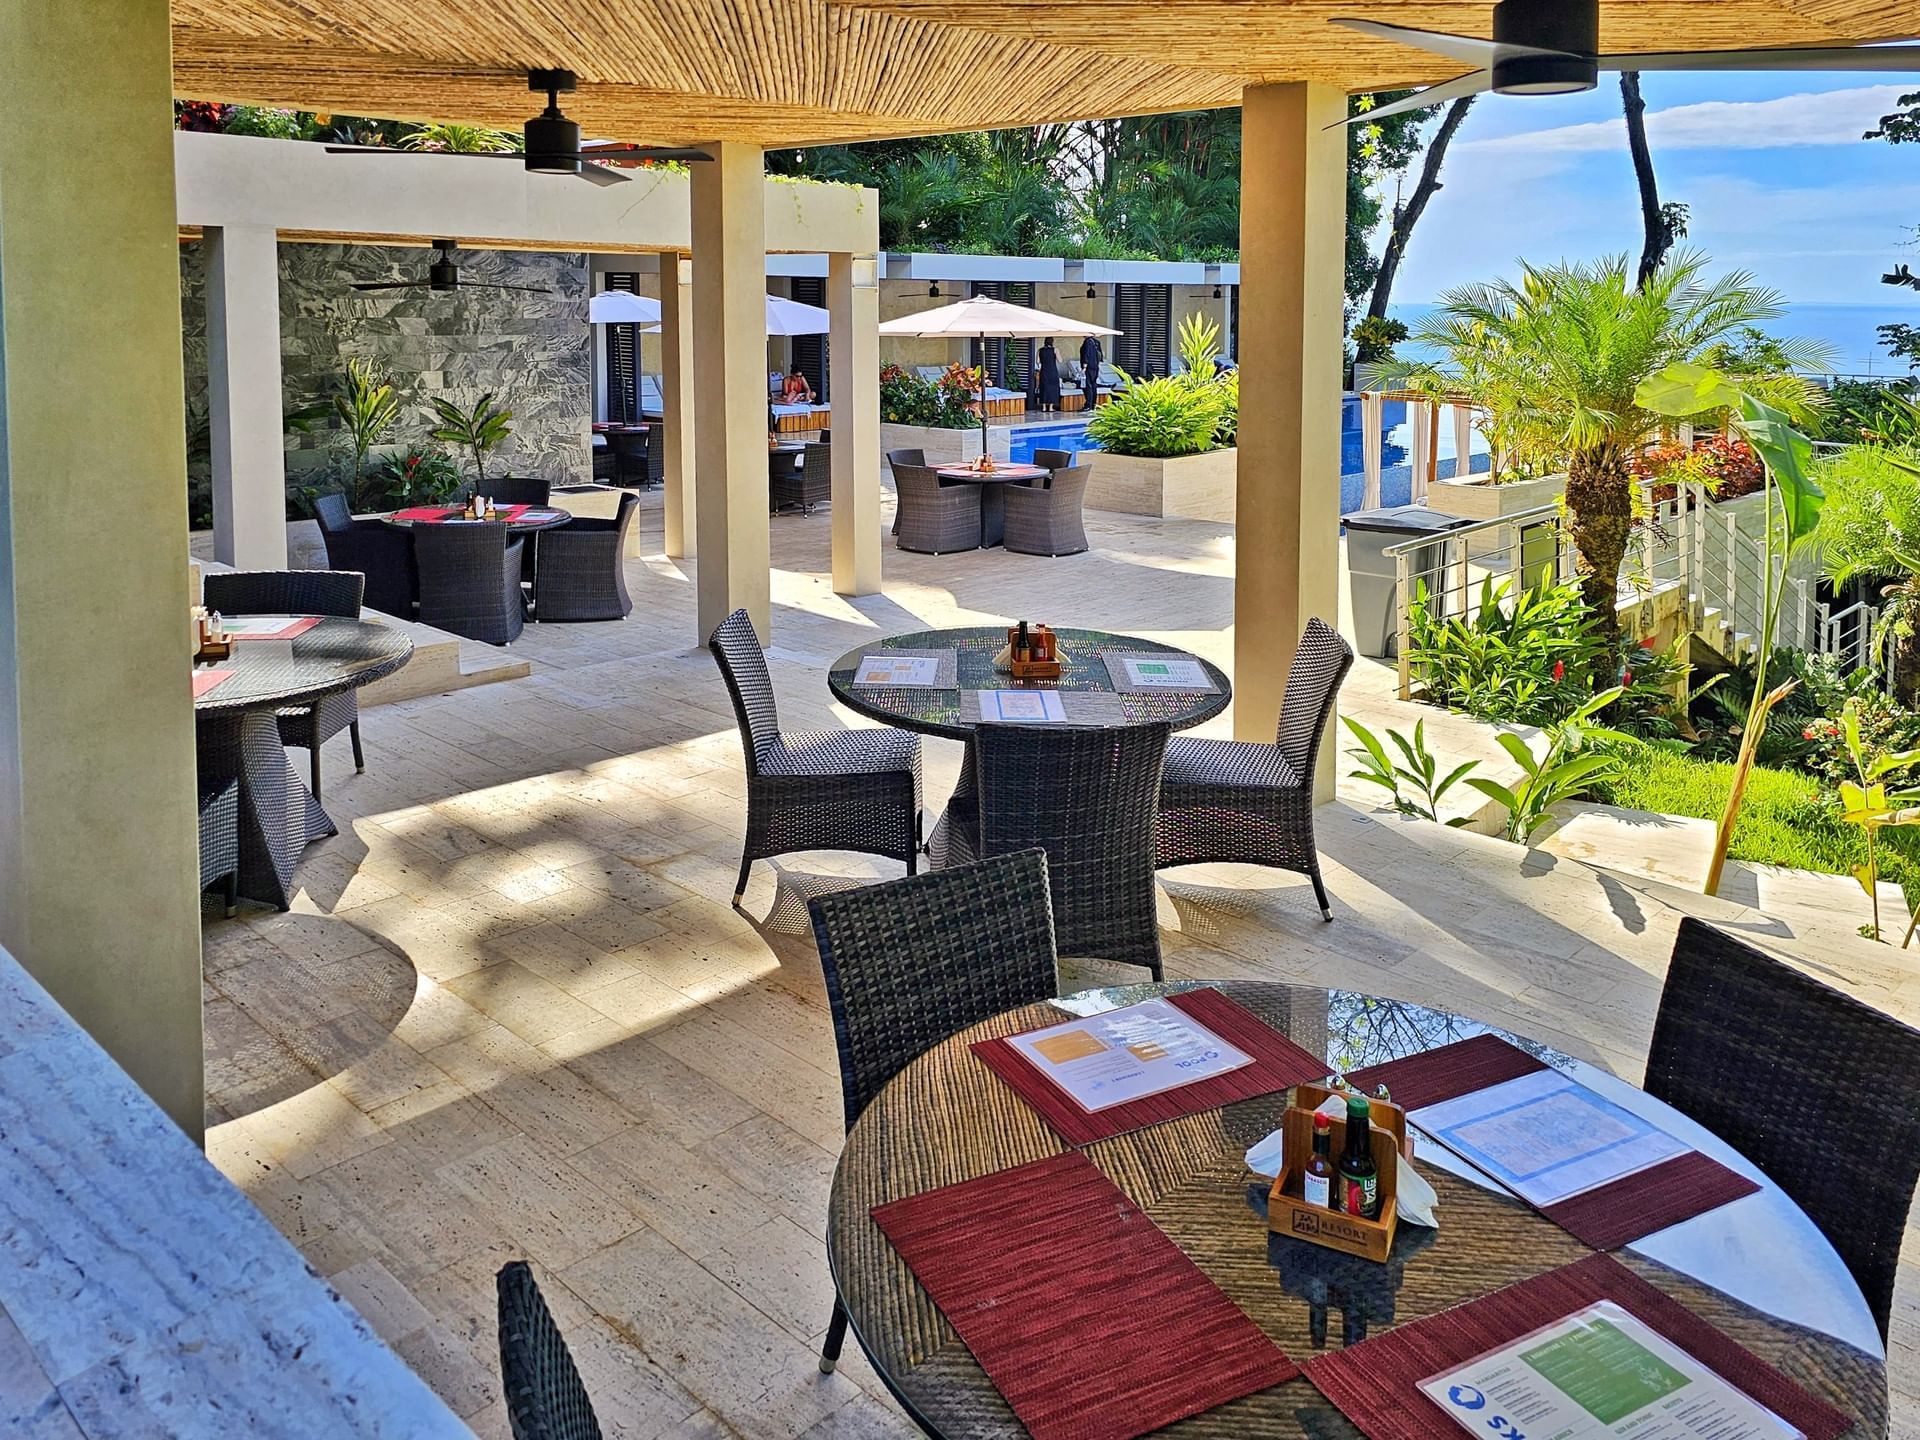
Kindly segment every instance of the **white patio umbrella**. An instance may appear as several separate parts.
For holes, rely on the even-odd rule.
[[[620,290],[608,290],[592,295],[589,304],[590,324],[631,323],[656,327],[661,319],[661,307],[658,300],[631,292]]]
[[[769,294],[766,298],[766,333],[771,336],[788,336],[822,334],[827,333],[830,326],[829,310]]]
[[[1118,330],[978,295],[956,303],[881,323],[877,332],[884,336],[979,339],[983,343],[988,339],[1024,339],[1063,336],[1116,335]],[[986,372],[983,363],[980,384],[980,414],[983,455],[987,449]],[[1089,377],[1089,386],[1097,384],[1097,377]]]

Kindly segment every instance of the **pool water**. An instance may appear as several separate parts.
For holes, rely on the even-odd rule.
[[[1405,504],[1411,500],[1410,434],[1406,424],[1406,403],[1392,400],[1383,406],[1381,503],[1384,507]],[[1009,460],[1032,464],[1035,449],[1057,449],[1074,453],[1099,450],[1098,442],[1088,438],[1085,421],[1069,420],[1015,428],[1009,440]],[[1344,397],[1341,416],[1342,513],[1360,508],[1364,489],[1361,407],[1357,397]],[[1436,472],[1444,479],[1456,472],[1451,423],[1442,423]],[[1476,449],[1469,455],[1469,470],[1483,473],[1488,467],[1488,455]]]

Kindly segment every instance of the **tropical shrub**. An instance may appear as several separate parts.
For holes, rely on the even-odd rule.
[[[1196,384],[1186,376],[1138,380],[1121,371],[1125,386],[1092,414],[1086,431],[1105,451],[1119,455],[1162,458],[1196,454],[1216,448],[1216,438],[1228,407],[1225,389],[1211,380]]]
[[[1617,761],[1609,745],[1630,739],[1617,731],[1594,724],[1594,717],[1620,698],[1618,687],[1589,696],[1562,721],[1548,728],[1546,750],[1537,758],[1525,741],[1512,733],[1501,733],[1495,739],[1521,769],[1522,777],[1511,786],[1476,776],[1467,776],[1464,782],[1507,809],[1504,838],[1515,844],[1528,844],[1536,831],[1551,818],[1551,806],[1587,795],[1607,778]]]
[[[352,449],[352,470],[346,492],[355,511],[369,508],[363,490],[365,482],[365,464],[369,451],[391,427],[398,414],[399,403],[391,385],[373,361],[362,356],[348,359],[342,389],[333,396],[333,407]]]
[[[1698,484],[1717,500],[1728,500],[1761,491],[1765,484],[1765,470],[1751,445],[1737,435],[1718,434],[1695,439],[1691,444],[1663,443],[1636,454],[1631,467],[1634,478],[1655,481],[1651,498],[1657,503],[1674,498],[1679,484]]]
[[[1920,690],[1920,525],[1920,448],[1905,451],[1861,444],[1822,460],[1815,471],[1827,497],[1821,519],[1820,556],[1824,572],[1837,586],[1859,578],[1874,582],[1880,591],[1881,617],[1874,639],[1900,697],[1911,704]]]
[[[380,504],[366,508],[401,508],[406,506],[439,504],[450,500],[460,491],[463,482],[458,463],[442,449],[416,446],[380,457],[372,473],[371,484],[380,491]]]
[[[1838,788],[1843,820],[1859,829],[1865,838],[1866,861],[1851,872],[1870,898],[1871,922],[1860,930],[1865,937],[1877,941],[1881,939],[1878,889],[1879,869],[1879,838],[1882,831],[1920,821],[1920,790],[1888,790],[1887,778],[1909,771],[1920,759],[1920,750],[1891,753],[1869,758],[1862,738],[1859,701],[1849,701],[1842,714],[1841,731],[1852,773]],[[1907,939],[1911,938],[1913,926],[1908,926]]]
[[[415,150],[449,153],[501,153],[518,150],[522,137],[492,127],[454,122],[431,122],[423,124],[406,134],[399,143],[402,147]]]
[[[1438,614],[1423,584],[1418,587],[1409,615],[1409,661],[1412,677],[1430,703],[1495,722],[1543,725],[1571,711],[1587,692],[1586,678],[1600,652],[1576,585],[1549,585],[1512,594],[1511,583],[1485,578],[1471,616]]]
[[[299,112],[289,109],[248,105],[234,105],[227,112],[224,123],[225,133],[279,139],[304,139],[308,133],[308,125]]]
[[[1404,322],[1386,317],[1369,315],[1357,322],[1351,331],[1356,363],[1369,364],[1393,359],[1395,346],[1409,338],[1409,328]]]
[[[1808,428],[1811,439],[1848,444],[1881,442],[1910,445],[1920,441],[1920,408],[1914,404],[1912,380],[1873,381],[1844,379],[1831,382],[1815,423]]]
[[[1386,737],[1399,753],[1400,760],[1391,758],[1382,742],[1367,726],[1349,715],[1341,718],[1361,744],[1347,751],[1360,765],[1349,776],[1385,788],[1397,814],[1439,822],[1438,805],[1449,790],[1478,766],[1478,760],[1465,761],[1441,777],[1437,760],[1425,745],[1424,720],[1417,721],[1412,739],[1391,728]],[[1464,827],[1471,817],[1462,815],[1443,822],[1450,827]]]
[[[939,381],[929,381],[896,365],[883,366],[880,377],[881,418],[884,422],[942,428],[976,428],[980,422],[968,403],[970,396],[976,395],[977,371],[959,366],[950,367]]]
[[[432,438],[462,447],[471,455],[474,466],[474,479],[478,484],[486,482],[486,456],[511,433],[511,413],[493,405],[494,393],[489,392],[482,395],[465,410],[444,397],[433,397],[430,402],[441,423],[430,432]]]

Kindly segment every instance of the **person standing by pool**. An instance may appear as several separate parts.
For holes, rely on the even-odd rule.
[[[1098,404],[1100,375],[1104,359],[1104,350],[1098,337],[1090,334],[1084,338],[1079,351],[1079,360],[1083,375],[1082,384],[1086,409],[1091,410]]]
[[[1051,413],[1058,410],[1061,402],[1061,388],[1058,355],[1053,339],[1049,337],[1044,342],[1038,354],[1038,399],[1041,410]]]

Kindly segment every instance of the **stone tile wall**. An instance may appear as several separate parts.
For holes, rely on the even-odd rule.
[[[591,479],[591,340],[587,322],[588,272],[581,254],[484,250],[458,251],[462,281],[544,287],[549,293],[464,288],[451,294],[417,290],[357,292],[354,282],[424,278],[434,253],[425,248],[284,243],[280,248],[280,302],[285,408],[288,414],[334,393],[349,357],[368,356],[382,364],[401,399],[401,413],[382,450],[426,442],[435,420],[428,401],[437,395],[466,406],[488,391],[513,414],[513,434],[489,459],[490,474],[537,474],[557,483]],[[190,489],[203,498],[208,482],[204,245],[182,245],[182,286],[190,450]],[[343,475],[352,457],[336,421],[328,417],[307,433],[288,435],[288,489],[325,488]]]

